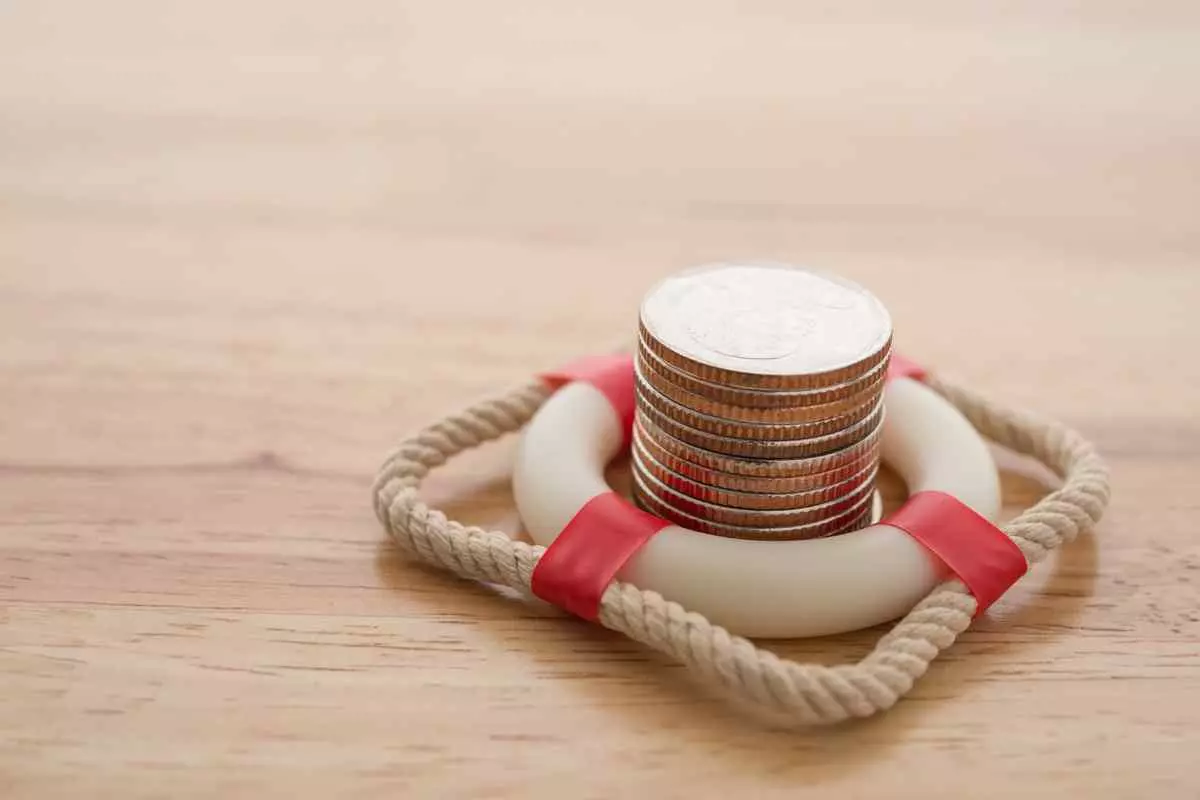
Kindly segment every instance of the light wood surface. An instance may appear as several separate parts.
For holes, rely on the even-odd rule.
[[[1200,680],[1197,523],[1200,260],[1200,9],[1193,3],[884,3],[32,2],[0,11],[0,795],[7,797],[548,797],[1196,797],[1200,790]],[[1098,441],[1114,467],[1115,503],[1098,533],[1037,570],[936,664],[910,699],[877,721],[807,734],[764,730],[697,692],[680,669],[613,635],[405,563],[385,539],[368,506],[371,474],[392,440],[448,408],[632,333],[638,298],[657,277],[694,263],[746,255],[815,264],[866,283],[891,307],[903,351],[1000,397],[1063,418]],[[505,476],[511,443],[454,465],[431,480],[430,497],[466,520],[517,530]],[[779,646],[782,652],[832,663],[862,657],[879,631]],[[1031,502],[1047,485],[1038,471],[1010,459],[1005,484],[1010,505]]]

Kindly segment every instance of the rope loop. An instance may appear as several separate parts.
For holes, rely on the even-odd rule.
[[[952,579],[937,586],[903,618],[856,664],[825,666],[784,659],[655,593],[614,581],[603,594],[598,622],[682,663],[735,704],[779,723],[796,727],[868,717],[892,707],[971,623],[977,603],[961,582]],[[532,571],[545,548],[512,540],[503,533],[462,525],[424,503],[417,494],[424,477],[456,455],[521,429],[552,393],[542,382],[532,382],[497,397],[477,403],[418,432],[401,442],[383,464],[372,488],[376,515],[399,546],[410,555],[467,579],[506,586],[529,598]],[[931,376],[925,382],[953,403],[983,435],[996,443],[1042,462],[1062,479],[1062,486],[1001,527],[1033,565],[1052,550],[1091,530],[1099,521],[1110,498],[1109,472],[1093,446],[1071,428],[1035,414],[1003,407],[963,387]]]

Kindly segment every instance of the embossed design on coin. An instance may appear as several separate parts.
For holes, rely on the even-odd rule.
[[[663,357],[678,356],[681,366],[707,378],[715,369],[718,382],[735,384],[758,377],[757,385],[784,387],[811,384],[815,377],[845,373],[847,378],[868,370],[891,339],[891,319],[882,305],[872,294],[853,283],[810,271],[774,264],[730,264],[698,268],[667,279],[651,291],[643,303],[641,317],[644,330],[667,351]]]

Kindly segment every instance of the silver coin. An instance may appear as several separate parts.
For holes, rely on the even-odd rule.
[[[828,454],[859,442],[878,428],[882,422],[884,411],[881,399],[866,418],[844,429],[826,435],[802,439],[781,440],[748,439],[716,435],[689,426],[672,419],[663,413],[639,391],[635,398],[637,416],[673,437],[699,448],[728,455],[754,459],[795,459]]]
[[[719,264],[687,271],[665,279],[648,293],[641,307],[640,322],[647,345],[666,361],[699,377],[719,384],[753,388],[796,389],[852,380],[876,366],[885,357],[891,342],[892,324],[887,310],[871,293],[849,281],[792,266],[777,264]]]

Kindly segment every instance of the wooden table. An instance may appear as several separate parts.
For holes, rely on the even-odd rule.
[[[1200,789],[1197,507],[1200,259],[1200,13],[1194,3],[997,4],[998,11],[939,1],[798,8],[789,3],[124,2],[6,6],[0,34],[0,785],[4,797],[736,797],[1195,797]],[[613,635],[404,562],[370,513],[369,480],[391,441],[446,409],[632,333],[638,299],[656,278],[695,262],[758,256],[819,265],[866,283],[891,307],[903,351],[996,396],[1061,417],[1096,440],[1114,466],[1115,503],[1098,532],[1039,568],[957,644],[893,712],[867,723],[799,734],[765,730],[698,693],[682,670]],[[516,531],[505,471],[511,442],[436,474],[428,495],[460,518]],[[780,644],[781,653],[833,663],[862,657],[879,632]],[[1046,491],[1041,472],[1008,460],[1005,488],[1014,508]]]

